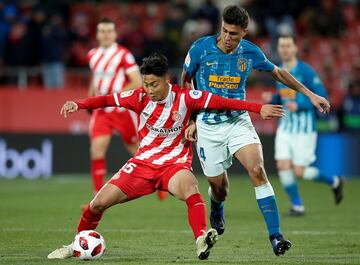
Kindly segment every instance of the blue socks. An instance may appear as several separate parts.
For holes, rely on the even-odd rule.
[[[269,235],[270,236],[274,235],[275,234],[281,234],[280,226],[280,222],[278,212],[276,200],[274,192],[272,187],[270,183],[268,182],[260,186],[256,187],[255,188],[255,192],[258,205],[264,217],[264,219],[266,223]]]
[[[326,176],[320,173],[319,169],[315,167],[307,167],[306,169],[305,167],[303,178],[306,180],[313,180],[315,181],[327,183],[328,185],[333,186],[336,180],[337,179],[333,176]]]
[[[284,189],[291,201],[292,205],[292,206],[299,207],[303,207],[303,203],[300,196],[297,183],[295,179],[295,177],[292,170],[282,170],[284,171],[279,171],[279,175],[280,181]]]
[[[211,192],[211,187],[209,187],[208,192],[210,197],[211,207],[211,208],[214,212],[218,212],[222,214],[223,216],[224,206],[224,202],[222,201],[218,201],[214,200],[214,199]]]

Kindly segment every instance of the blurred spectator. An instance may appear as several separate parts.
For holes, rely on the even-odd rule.
[[[215,5],[213,0],[205,0],[203,3],[195,13],[195,18],[200,19],[205,19],[210,22],[211,26],[211,30],[210,33],[211,35],[215,34],[218,30],[219,24],[219,20],[220,14],[219,10],[216,5]]]
[[[338,0],[321,0],[320,5],[315,12],[311,23],[311,27],[315,33],[321,36],[328,37],[339,37],[343,34],[345,24],[343,16],[341,10],[341,6]]]
[[[165,32],[165,41],[169,42],[173,47],[173,52],[169,58],[169,64],[178,66],[183,59],[178,57],[179,48],[181,44],[182,30],[185,23],[187,19],[185,11],[185,7],[181,5],[177,6],[176,4],[171,4],[168,10],[167,15],[163,23]]]
[[[15,7],[10,5],[6,6],[3,2],[0,2],[0,67],[4,62],[4,60],[6,45],[10,31],[10,25],[14,22],[16,18],[17,12]]]
[[[350,130],[355,130],[360,131],[360,60],[355,63],[353,70],[352,76],[349,84],[348,93],[344,101],[343,108],[343,125],[345,129]]]
[[[73,66],[80,66],[87,67],[88,64],[87,53],[91,48],[91,47],[95,46],[95,42],[92,38],[95,34],[95,32],[91,32],[91,18],[84,12],[79,12],[74,15],[73,20],[70,31],[70,35],[71,45],[69,57],[69,64]]]
[[[31,53],[29,49],[31,41],[27,32],[27,26],[24,22],[16,21],[10,29],[6,47],[5,60],[5,64],[12,66],[28,66],[30,63]]]
[[[43,81],[46,88],[62,88],[64,85],[65,59],[65,55],[67,43],[67,35],[66,31],[63,26],[63,21],[61,16],[57,15],[53,15],[50,19],[50,24],[46,25],[43,29],[42,42],[42,71]]]
[[[134,17],[130,15],[124,20],[123,30],[120,33],[120,43],[124,46],[129,48],[134,56],[139,63],[143,57],[144,53],[145,37],[145,31],[140,27],[140,23],[139,18]]]
[[[30,58],[29,64],[32,66],[38,66],[40,63],[41,58],[42,36],[42,31],[45,21],[46,17],[44,12],[43,11],[39,9],[40,10],[35,10],[31,13],[30,18],[28,24],[28,35],[31,40],[29,48],[32,52],[31,51],[29,60]]]

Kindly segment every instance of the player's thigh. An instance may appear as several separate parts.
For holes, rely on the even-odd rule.
[[[311,165],[316,159],[316,151],[317,135],[316,131],[311,133],[305,133],[297,134],[294,138],[293,144],[293,148],[294,152],[292,161],[294,166],[301,166],[305,167]]]
[[[95,137],[106,135],[112,135],[112,128],[111,121],[109,113],[104,112],[102,109],[99,109],[94,111],[91,117],[89,127],[89,133],[90,139],[97,138]]]
[[[91,139],[91,155],[93,159],[106,157],[105,156],[107,150],[111,140],[111,135],[102,135]]]
[[[278,129],[276,133],[275,140],[275,160],[279,161],[282,160],[284,161],[287,160],[291,161],[293,157],[293,148],[292,143],[294,140],[291,134]]]
[[[127,195],[118,187],[112,184],[106,183],[102,188],[95,196],[93,199],[90,203],[91,210],[92,209],[96,211],[101,212],[102,212],[113,205],[127,201]]]
[[[178,171],[170,178],[170,179],[168,183],[168,191],[176,197],[180,199],[181,200],[185,200],[189,197],[194,194],[199,193],[197,180],[194,175],[192,171],[186,169],[182,169]]]
[[[263,155],[262,148],[262,144],[250,144],[243,147],[235,153],[235,156],[248,172],[249,175],[254,186],[258,186],[263,184],[268,181],[264,167]]]
[[[208,125],[197,122],[197,142],[196,146],[198,155],[204,174],[208,177],[212,177],[221,175],[225,170],[231,166],[232,162],[232,157],[228,149],[227,144],[227,132],[228,126],[223,124],[219,125]]]
[[[153,170],[147,167],[142,164],[138,164],[134,159],[130,159],[109,181],[108,183],[112,184],[119,188],[127,196],[127,200],[132,200],[140,197],[146,195],[153,193],[156,189],[156,181],[154,181],[155,174]]]
[[[235,156],[244,167],[249,171],[254,167],[259,165],[263,165],[263,158],[262,145],[260,144],[250,144],[245,146],[238,150],[235,154]]]
[[[237,122],[233,123],[229,129],[226,136],[228,140],[227,146],[232,156],[233,155],[245,147],[254,144],[262,145],[261,144],[258,134],[257,134],[249,116],[246,112],[238,118]]]

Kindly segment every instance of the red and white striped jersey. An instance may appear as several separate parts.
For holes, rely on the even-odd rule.
[[[190,91],[186,89],[182,90],[179,86],[174,85],[171,88],[168,95],[163,101],[159,102],[151,101],[143,88],[130,91],[126,91],[120,94],[114,94],[116,105],[132,110],[140,116],[140,120],[138,130],[141,141],[139,149],[135,155],[135,159],[142,161],[153,166],[158,166],[179,163],[185,163],[191,166],[192,156],[191,143],[184,139],[184,131],[192,113],[194,110],[204,108],[209,95],[195,90]]]
[[[245,110],[260,113],[262,108],[262,104],[233,99],[223,98],[210,93],[206,91],[183,89],[176,85],[170,86],[169,92],[166,98],[161,101],[151,101],[143,88],[113,94],[113,95],[100,96],[78,100],[75,103],[79,109],[94,109],[109,106],[114,106],[123,107],[133,111],[138,114],[140,120],[138,128],[139,136],[141,140],[139,149],[135,155],[135,159],[142,162],[155,167],[177,163],[183,163],[189,166],[191,165],[192,156],[191,143],[183,138],[185,128],[189,121],[192,112],[202,109],[227,110]]]
[[[93,81],[96,91],[96,95],[105,95],[117,92],[121,92],[128,82],[127,74],[139,69],[135,61],[134,57],[129,50],[122,46],[115,43],[113,45],[105,49],[101,47],[95,48],[89,51],[88,55],[89,65],[91,70],[93,74]]]

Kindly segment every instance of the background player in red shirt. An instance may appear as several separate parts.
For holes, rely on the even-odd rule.
[[[142,82],[138,66],[135,61],[134,57],[128,49],[116,43],[117,34],[114,21],[107,19],[101,19],[97,25],[97,39],[99,47],[90,50],[88,54],[89,64],[92,74],[92,78],[88,94],[89,97],[97,95],[105,95],[134,89],[141,86]],[[137,118],[136,114],[123,108],[115,107],[108,107],[94,111],[91,118],[89,131],[91,142],[91,171],[94,188],[94,192],[98,192],[101,188],[104,182],[104,177],[106,173],[106,153],[114,130],[118,132],[122,138],[125,146],[132,156],[138,149],[137,124]]]
[[[260,113],[263,118],[281,117],[284,113],[280,105],[266,105],[231,99],[226,99],[204,91],[182,89],[178,86],[169,84],[168,66],[166,57],[160,54],[153,54],[143,60],[142,70],[144,87],[130,91],[105,96],[101,96],[75,101],[66,101],[60,112],[65,116],[80,109],[92,109],[110,106],[121,106],[134,111],[141,117],[138,130],[141,141],[138,151],[112,178],[95,196],[88,206],[84,210],[78,226],[78,232],[85,230],[92,230],[96,228],[105,210],[113,205],[126,202],[154,192],[158,190],[168,191],[177,198],[186,202],[188,209],[188,219],[196,241],[197,255],[200,259],[207,259],[209,251],[218,238],[217,231],[213,228],[206,232],[206,207],[199,191],[197,181],[191,169],[192,154],[191,142],[184,140],[184,131],[193,111],[201,109],[225,109],[246,110]],[[72,256],[71,244],[58,249],[49,254],[48,258],[52,259],[57,258],[64,259]]]

